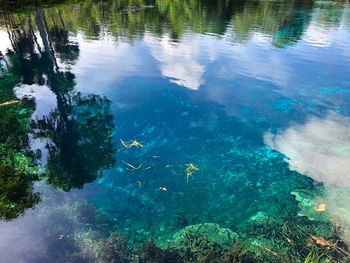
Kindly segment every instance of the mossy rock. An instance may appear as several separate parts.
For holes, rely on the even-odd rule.
[[[321,199],[317,198],[312,195],[305,192],[299,191],[301,192],[293,191],[291,193],[295,198],[295,199],[298,203],[300,210],[298,214],[300,216],[304,216],[311,220],[315,220],[327,222],[330,220],[327,216],[327,211],[321,212],[316,211],[316,207],[321,203],[323,203]]]
[[[260,224],[264,224],[269,221],[272,217],[265,213],[266,212],[259,211],[258,212],[251,216],[246,222],[247,223]]]
[[[180,248],[184,246],[187,242],[189,237],[197,236],[201,236],[209,241],[218,245],[225,249],[232,247],[239,237],[238,234],[227,228],[220,227],[218,224],[212,223],[204,223],[200,224],[188,226],[176,233],[170,241],[169,244],[170,247]]]

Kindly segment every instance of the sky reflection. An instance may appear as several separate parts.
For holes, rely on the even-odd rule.
[[[85,240],[95,240],[117,228],[144,239],[166,232],[164,236],[172,234],[179,226],[174,224],[173,213],[179,213],[181,227],[210,220],[228,226],[238,226],[259,212],[278,217],[296,215],[297,206],[290,192],[303,185],[308,190],[316,188],[311,179],[324,185],[324,194],[316,200],[327,203],[327,214],[344,228],[344,239],[350,243],[350,143],[350,88],[349,84],[350,58],[350,9],[348,4],[302,1],[279,3],[271,1],[245,2],[223,1],[222,6],[206,0],[202,7],[198,1],[155,1],[152,7],[125,5],[123,1],[105,1],[103,5],[87,0],[72,7],[64,5],[3,15],[0,25],[0,46],[2,65],[14,75],[16,96],[20,99],[31,98],[35,106],[31,126],[33,130],[28,139],[33,150],[41,149],[41,177],[35,188],[41,193],[42,203],[10,222],[0,222],[0,251],[6,261],[42,262],[56,254],[73,247],[78,250],[88,250]],[[76,215],[81,207],[75,201],[84,199],[94,204],[104,222],[93,224],[82,224]],[[191,161],[201,168],[187,183],[183,168]],[[136,139],[146,146],[133,149],[123,146],[120,139],[129,140]],[[125,162],[140,165],[141,170],[128,167]],[[19,252],[7,245],[17,242]]]

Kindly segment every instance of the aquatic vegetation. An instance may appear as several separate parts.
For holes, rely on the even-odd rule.
[[[175,234],[168,244],[169,246],[181,248],[186,242],[186,244],[191,242],[190,237],[198,235],[204,237],[210,241],[219,245],[224,248],[228,248],[232,246],[239,239],[238,234],[227,228],[220,227],[218,224],[212,223],[201,223],[203,224],[191,225],[186,227],[181,230]]]
[[[38,193],[33,193],[33,181],[38,180],[38,171],[31,158],[22,153],[7,147],[0,143],[0,218],[8,220],[15,218],[24,212],[27,208],[31,208],[37,204],[40,200],[40,197]]]
[[[324,260],[322,260],[322,259],[324,255],[322,254],[317,254],[317,252],[311,251],[307,256],[304,261],[304,263],[315,263],[328,262]]]
[[[98,252],[98,258],[99,262],[104,263],[127,263],[131,262],[131,252],[127,245],[127,239],[123,235],[115,233],[112,233],[107,239],[103,241],[99,244],[100,248]]]
[[[38,168],[35,162],[35,154],[29,150],[28,135],[30,128],[29,124],[33,106],[32,101],[25,99],[21,101],[16,98],[13,90],[18,80],[16,76],[7,68],[2,67],[1,60],[6,58],[1,56],[0,61],[0,218],[7,220],[15,218],[26,211],[26,209],[34,207],[40,200],[39,193],[33,193],[33,182],[38,180]]]
[[[347,252],[343,249],[342,244],[337,242],[340,240],[339,235],[329,222],[315,221],[317,220],[310,221],[303,217],[284,219],[284,222],[271,219],[264,223],[254,222],[250,222],[245,226],[243,240],[244,246],[250,251],[254,252],[260,260],[270,260],[271,256],[275,256],[276,262],[284,261],[301,262],[309,257],[310,253],[316,251],[322,260],[331,260],[331,262],[342,262],[348,258]]]
[[[255,254],[249,251],[245,248],[244,247],[241,242],[240,243],[239,241],[235,243],[233,247],[226,251],[223,255],[220,262],[231,263],[235,262],[240,263],[256,263],[260,262]]]
[[[156,245],[157,244],[153,241],[155,240],[149,240],[144,246],[140,248],[138,252],[139,262],[166,263],[180,263],[184,262],[184,259],[176,249],[168,248],[162,248]]]
[[[1,48],[5,46],[6,60],[0,55],[0,216],[5,221],[14,218],[39,202],[32,183],[40,178],[35,187],[43,195],[42,204],[19,220],[0,224],[1,235],[0,250],[2,259],[20,262],[176,262],[224,263],[241,262],[349,262],[348,246],[343,241],[350,240],[348,231],[350,190],[347,186],[349,109],[348,76],[339,69],[339,64],[349,65],[345,54],[348,35],[340,37],[347,27],[347,6],[337,3],[328,4],[337,12],[327,14],[326,3],[299,1],[282,2],[270,1],[227,1],[109,0],[100,2],[68,0],[70,5],[58,5],[2,15],[0,23]],[[309,45],[310,37],[321,36],[331,44],[326,50]],[[12,250],[7,247],[8,241],[22,241],[21,235],[26,239]],[[34,163],[40,154],[40,168]],[[319,26],[318,23],[330,23],[330,27]],[[342,184],[332,188],[327,182]],[[30,151],[30,147],[41,149],[35,153]],[[326,114],[330,110],[338,114]]]

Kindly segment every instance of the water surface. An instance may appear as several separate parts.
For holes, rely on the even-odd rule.
[[[315,255],[328,246],[317,244],[315,237],[341,244],[340,252],[329,252],[329,258],[335,262],[347,259],[346,249],[350,241],[350,81],[350,6],[343,1],[296,1],[290,2],[252,1],[112,1],[96,2],[88,1],[6,11],[1,13],[0,29],[1,72],[0,89],[12,89],[16,97],[32,105],[26,135],[21,151],[31,154],[39,166],[38,178],[27,180],[26,191],[12,190],[18,194],[14,200],[2,198],[0,232],[1,262],[112,262],[110,258],[103,258],[106,239],[115,232],[128,237],[128,247],[139,247],[152,238],[159,247],[173,246],[173,235],[188,226],[212,222],[237,233],[243,246],[263,262],[303,262],[308,255]],[[301,229],[300,236],[291,230],[278,234],[279,230],[297,225]],[[203,259],[204,255],[193,254],[192,261]],[[133,256],[124,260],[137,262],[138,258]],[[115,262],[124,262],[113,254]]]

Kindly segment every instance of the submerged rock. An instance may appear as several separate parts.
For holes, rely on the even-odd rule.
[[[271,217],[267,214],[265,212],[259,211],[258,212],[251,216],[247,221],[247,223],[262,224],[266,223]]]

